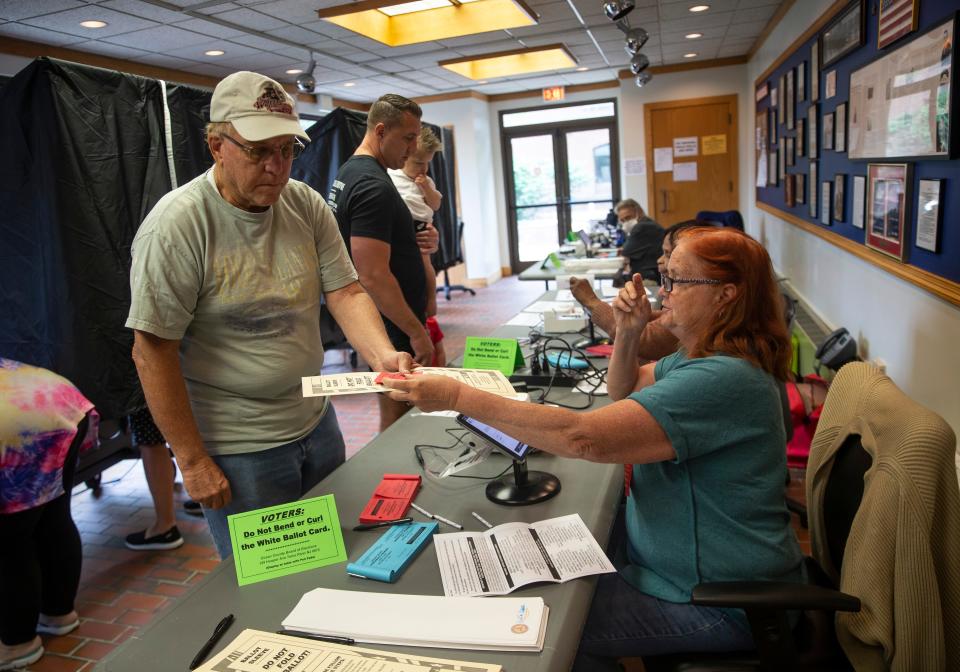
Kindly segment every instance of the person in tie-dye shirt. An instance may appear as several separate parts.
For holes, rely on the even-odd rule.
[[[91,402],[68,380],[47,370],[0,357],[0,578],[0,671],[31,665],[44,654],[38,632],[63,635],[80,625],[74,605],[81,569],[81,547],[79,534],[70,514],[70,491],[79,452],[96,444],[98,418]]]

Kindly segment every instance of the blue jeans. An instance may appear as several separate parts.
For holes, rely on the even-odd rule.
[[[615,659],[622,657],[649,656],[683,652],[716,652],[750,650],[755,648],[752,636],[748,629],[732,619],[726,610],[667,602],[643,593],[624,580],[619,574],[603,574],[599,579],[573,668],[573,672],[598,672],[621,669]]]
[[[298,499],[345,461],[345,446],[332,403],[328,405],[326,412],[312,432],[297,441],[258,452],[229,455],[211,456],[231,485],[232,500],[228,506],[218,509],[203,508],[203,512],[208,524],[219,554],[223,560],[233,554],[227,520],[227,516],[255,509],[282,504]]]

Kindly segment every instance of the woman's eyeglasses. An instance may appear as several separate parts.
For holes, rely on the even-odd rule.
[[[683,279],[685,278],[672,278],[665,274],[661,274],[660,277],[663,291],[668,294],[672,292],[675,284],[713,285],[721,284],[721,281],[717,279],[695,278]]]

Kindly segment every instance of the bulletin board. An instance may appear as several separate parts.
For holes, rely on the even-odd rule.
[[[960,160],[960,104],[956,85],[957,43],[960,32],[960,2],[942,0],[839,0],[755,81],[755,127],[753,159],[757,207],[798,226],[954,304],[960,305]]]

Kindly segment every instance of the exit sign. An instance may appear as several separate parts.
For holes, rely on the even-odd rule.
[[[562,86],[551,87],[542,89],[542,96],[543,100],[548,102],[553,101],[559,101],[565,99],[565,88]]]

